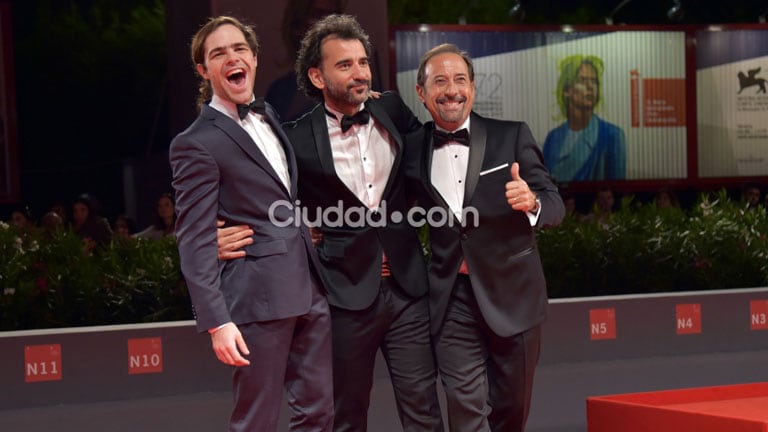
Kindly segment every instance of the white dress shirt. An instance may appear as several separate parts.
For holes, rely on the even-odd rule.
[[[236,104],[232,103],[214,95],[209,105],[211,107],[230,117],[242,127],[243,127],[275,171],[286,189],[290,191],[290,183],[287,159],[282,145],[263,115],[250,111],[244,119],[240,120],[237,110]]]
[[[465,185],[469,154],[469,146],[454,142],[449,143],[433,150],[431,173],[431,182],[446,202],[458,221],[462,221],[462,212],[464,199]],[[469,133],[469,116],[464,123],[457,130],[466,128]],[[442,129],[436,125],[436,129],[448,132],[456,132]]]
[[[449,143],[433,150],[432,164],[430,173],[432,184],[446,202],[458,221],[462,222],[465,187],[470,147],[456,142]],[[531,226],[536,225],[540,211],[540,205],[536,212],[526,212]],[[469,116],[460,127],[453,131],[448,131],[435,125],[436,129],[446,132],[455,132],[464,128],[470,133],[470,121]],[[511,173],[509,181],[512,180]]]
[[[367,124],[362,125],[356,124],[346,131],[342,132],[340,122],[343,114],[325,105],[326,112],[333,115],[326,115],[327,124],[335,170],[337,175],[352,193],[366,206],[371,210],[379,207],[395,158],[395,150],[387,132],[383,127],[377,124],[372,116]],[[365,108],[362,104],[360,109]]]

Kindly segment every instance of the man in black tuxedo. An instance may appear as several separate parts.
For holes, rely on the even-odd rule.
[[[329,309],[317,271],[319,264],[307,226],[274,222],[289,220],[293,213],[290,208],[280,207],[276,213],[272,211],[274,202],[292,202],[296,199],[297,181],[295,156],[272,108],[253,96],[253,87],[257,64],[258,42],[254,31],[234,18],[223,16],[210,19],[194,36],[192,42],[192,59],[201,78],[198,118],[171,142],[170,155],[178,216],[176,230],[182,270],[193,302],[198,331],[210,333],[213,349],[220,362],[234,366],[233,377],[234,406],[229,425],[230,432],[276,431],[285,388],[291,415],[291,431],[331,431],[333,422],[331,328]],[[247,225],[253,228],[243,259],[226,262],[217,261],[217,219],[233,225]]]
[[[417,78],[417,93],[434,120],[406,139],[406,169],[409,190],[413,191],[419,206],[442,209],[447,216],[442,224],[430,223],[430,262],[429,267],[431,327],[439,370],[446,396],[450,430],[460,432],[491,431],[523,431],[529,410],[535,367],[539,357],[541,325],[546,316],[547,298],[545,280],[534,235],[534,228],[559,224],[564,216],[564,206],[557,189],[543,163],[542,155],[525,123],[484,118],[471,111],[475,93],[473,65],[468,55],[451,44],[434,47],[422,57]]]
[[[335,422],[335,431],[365,431],[376,353],[380,348],[389,369],[399,416],[405,431],[439,431],[443,429],[436,388],[436,372],[430,339],[426,268],[416,230],[408,224],[405,216],[408,211],[402,172],[404,149],[402,135],[420,128],[421,124],[397,94],[384,92],[379,99],[369,99],[371,76],[369,64],[371,48],[367,35],[352,16],[330,15],[315,23],[303,38],[296,65],[299,85],[307,95],[322,103],[296,121],[285,124],[284,129],[295,150],[299,172],[299,198],[312,224],[317,223],[322,239],[317,246],[332,315]],[[225,258],[237,256],[228,252],[241,247],[233,230],[222,230],[220,237],[220,257]],[[343,217],[320,217],[327,210],[339,210]],[[403,218],[389,217],[397,212]]]

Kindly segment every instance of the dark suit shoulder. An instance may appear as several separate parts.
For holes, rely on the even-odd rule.
[[[415,115],[402,99],[399,94],[391,91],[383,92],[379,99],[370,99],[366,102],[366,106],[373,107],[373,106],[382,108],[386,114],[392,121],[397,129],[401,134],[407,134],[413,132],[421,127],[421,123]]]
[[[314,113],[319,110],[324,110],[324,104],[317,104],[314,108],[300,116],[300,117],[294,120],[286,122],[282,124],[284,131],[294,130],[303,127],[310,127]]]
[[[391,116],[398,111],[404,108],[410,112],[410,110],[402,99],[398,93],[391,91],[387,91],[382,93],[378,99],[370,98],[367,102],[367,104],[377,104],[384,108],[390,116]]]
[[[211,133],[216,129],[211,127],[211,126],[215,117],[214,113],[209,112],[208,115],[201,114],[184,130],[180,132],[172,139],[170,147],[172,149],[177,146],[182,142],[187,141],[197,141]],[[211,110],[213,109],[209,108],[207,109]]]
[[[381,93],[381,97],[378,100],[382,102],[403,103],[404,103],[399,93],[389,90],[388,90]],[[375,100],[377,99],[372,99]]]
[[[275,108],[275,107],[265,100],[264,101],[265,111],[265,115],[270,116],[279,124],[282,122],[281,116]],[[265,98],[261,98],[259,99],[263,99]]]
[[[513,127],[518,128],[524,126],[525,122],[521,121],[509,120],[505,120],[487,117],[485,117],[473,111],[472,114],[473,120],[484,122],[485,126],[498,127]]]

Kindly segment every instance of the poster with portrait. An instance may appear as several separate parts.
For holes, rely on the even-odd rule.
[[[15,114],[15,103],[13,95],[13,78],[11,32],[10,4],[6,2],[0,2],[0,140],[0,202],[12,202],[18,199],[18,177]]]
[[[685,55],[685,33],[680,31],[544,32],[490,30],[486,31],[395,30],[394,39],[398,89],[406,102],[423,121],[431,119],[415,94],[418,63],[423,53],[441,43],[453,43],[470,54],[474,61],[476,90],[474,110],[483,116],[527,122],[546,156],[548,166],[558,182],[686,178],[687,174]],[[578,109],[580,118],[573,116]]]
[[[696,33],[696,73],[698,145],[698,170],[700,177],[766,176],[768,170],[768,30],[731,30],[727,31],[701,31]]]

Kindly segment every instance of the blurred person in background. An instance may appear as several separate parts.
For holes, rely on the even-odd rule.
[[[71,226],[74,232],[85,241],[87,250],[91,251],[98,247],[106,246],[112,238],[113,234],[109,223],[107,219],[101,215],[101,206],[96,198],[88,194],[81,194],[73,201],[72,208],[72,217]]]
[[[163,237],[174,235],[174,230],[176,218],[175,205],[175,199],[172,193],[163,193],[158,199],[156,203],[156,215],[155,222],[141,231],[135,234],[133,237],[157,240]]]
[[[120,214],[114,219],[112,227],[115,238],[120,239],[124,239],[131,238],[135,231],[135,223],[133,219],[124,214]]]
[[[745,209],[750,211],[759,209],[761,201],[762,193],[762,189],[760,184],[754,181],[747,181],[742,187],[741,196],[741,200],[742,204]]]
[[[313,24],[324,16],[341,13],[347,0],[289,0],[286,4],[283,17],[282,28],[282,37],[286,51],[290,56],[290,65],[294,65],[304,34]],[[270,83],[266,93],[265,100],[273,106],[278,113],[282,121],[293,121],[314,107],[317,103],[298,88],[296,71],[291,67],[290,71]]]
[[[22,205],[14,208],[11,213],[10,218],[10,224],[20,230],[25,231],[29,231],[34,229],[36,225],[34,219],[30,210],[28,206]]]

